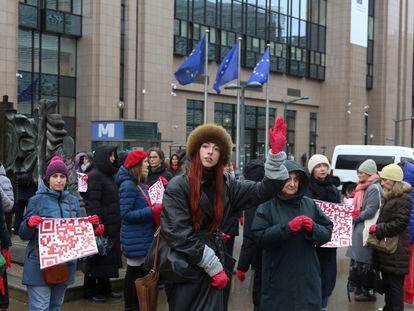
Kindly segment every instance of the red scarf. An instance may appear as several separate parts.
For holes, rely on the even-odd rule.
[[[178,169],[178,164],[173,164],[172,163],[171,168],[173,171],[177,171]]]
[[[361,210],[363,204],[363,200],[365,192],[365,191],[373,182],[379,178],[379,177],[376,173],[375,175],[371,175],[366,181],[362,183],[358,183],[357,187],[356,188],[353,192],[353,200],[354,210]]]

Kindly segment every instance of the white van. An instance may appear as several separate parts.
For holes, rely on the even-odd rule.
[[[331,174],[340,178],[343,194],[349,194],[354,189],[358,179],[357,176],[356,170],[361,163],[367,159],[372,159],[376,162],[378,171],[379,171],[385,166],[392,163],[397,163],[408,160],[414,161],[414,148],[398,146],[372,145],[337,145],[334,150],[332,158],[332,170]]]

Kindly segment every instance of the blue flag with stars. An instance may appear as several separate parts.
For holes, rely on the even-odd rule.
[[[205,57],[205,48],[206,44],[205,39],[205,35],[199,42],[196,46],[192,52],[188,57],[181,65],[175,73],[175,77],[178,82],[182,85],[186,85],[191,83],[200,75],[204,73]]]
[[[248,80],[247,84],[254,82],[259,82],[257,83],[263,84],[267,82],[268,80],[269,73],[270,67],[270,57],[269,48],[267,48],[261,59],[256,65]]]
[[[218,69],[215,82],[213,88],[219,95],[220,93],[220,87],[228,82],[229,82],[238,78],[238,44],[236,43],[228,53],[221,63]]]

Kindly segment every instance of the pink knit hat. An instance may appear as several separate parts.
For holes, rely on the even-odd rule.
[[[50,162],[47,168],[45,178],[47,182],[49,182],[50,176],[56,173],[60,173],[68,177],[68,170],[62,159],[63,158],[57,157],[59,156],[54,156],[50,161]]]

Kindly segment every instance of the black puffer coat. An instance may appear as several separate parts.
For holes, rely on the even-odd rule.
[[[162,164],[157,168],[154,169],[150,167],[149,170],[146,184],[149,186],[151,186],[162,176],[169,180],[173,178],[173,174],[168,170],[166,166]]]
[[[409,271],[409,222],[412,204],[409,194],[407,192],[399,196],[386,200],[384,204],[381,208],[377,223],[376,237],[379,239],[383,239],[385,237],[390,237],[399,236],[399,242],[396,252],[392,254],[387,254],[382,252],[376,251],[373,252],[373,260],[374,268],[384,272],[399,275],[406,275]]]
[[[87,215],[98,214],[101,223],[105,225],[103,236],[109,237],[109,239],[113,244],[113,248],[107,256],[96,256],[91,259],[86,270],[86,274],[92,277],[106,278],[109,277],[118,277],[118,269],[121,265],[120,238],[120,233],[121,223],[119,201],[118,189],[114,180],[114,176],[117,171],[116,163],[111,163],[109,159],[112,152],[116,152],[116,147],[107,146],[103,146],[96,149],[94,159],[94,167],[88,178],[88,189],[87,194],[88,200]]]

